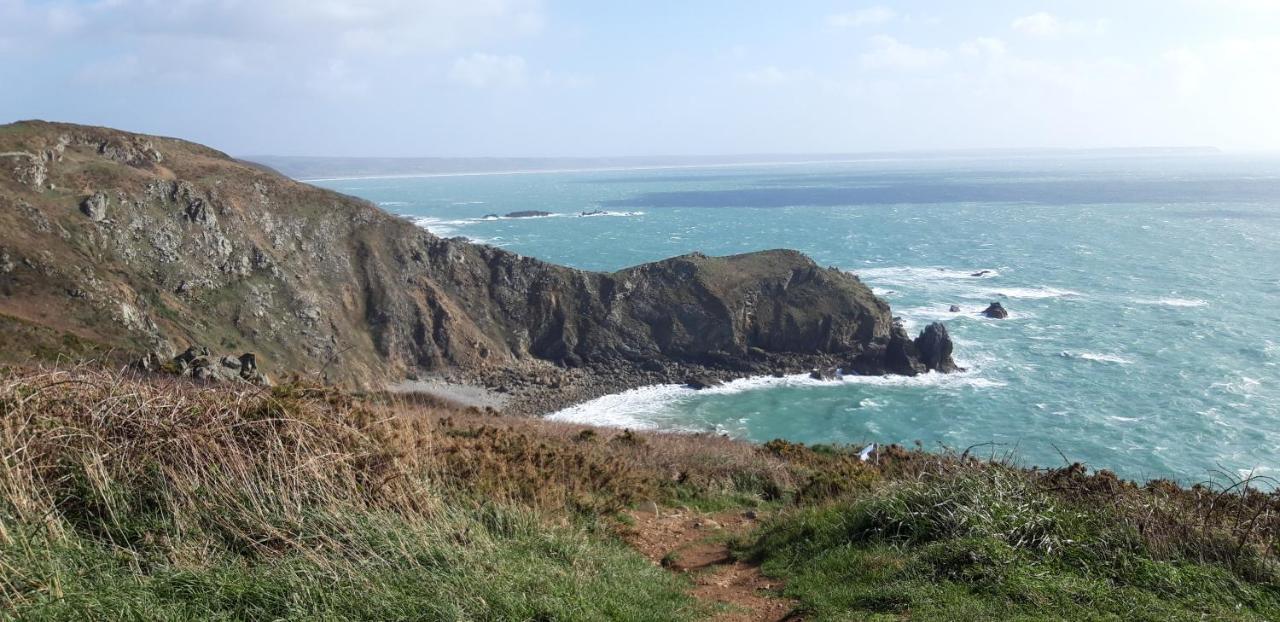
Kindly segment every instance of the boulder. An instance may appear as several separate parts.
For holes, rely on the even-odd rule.
[[[992,302],[982,313],[985,317],[996,319],[1004,319],[1008,317],[1008,311],[998,302]]]
[[[836,377],[834,370],[820,369],[816,368],[810,371],[809,378],[816,380],[834,380]]]
[[[504,216],[507,218],[526,218],[552,216],[551,212],[532,210],[523,210],[508,213]]]
[[[705,375],[696,375],[688,377],[685,381],[685,385],[696,390],[701,390],[722,385],[724,383],[717,378]]]
[[[135,368],[141,371],[148,372],[153,372],[160,371],[163,365],[163,359],[156,351],[150,351],[135,363]]]
[[[920,354],[914,341],[910,339],[904,328],[900,325],[894,325],[892,329],[890,339],[885,352],[885,364],[888,372],[900,375],[913,376],[925,373],[930,370],[921,360]]]
[[[945,326],[939,322],[933,322],[913,341],[920,360],[928,370],[948,373],[960,370],[952,358],[953,343]]]
[[[981,270],[970,275],[973,277],[982,277],[992,273],[992,270]]]
[[[106,217],[106,212],[109,200],[106,194],[101,192],[97,192],[83,200],[80,205],[80,209],[92,222],[102,222]]]
[[[949,312],[956,313],[960,312],[962,308],[958,305],[953,305],[955,304],[949,306]]]
[[[182,353],[174,357],[174,361],[189,366],[197,359],[209,357],[210,353],[209,348],[198,345],[192,345]]]

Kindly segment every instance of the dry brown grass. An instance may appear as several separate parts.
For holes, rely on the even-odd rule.
[[[512,507],[534,508],[542,519],[598,518],[645,499],[664,504],[741,504],[775,500],[811,506],[914,483],[960,481],[995,469],[1069,505],[1104,509],[1135,532],[1157,556],[1224,563],[1246,577],[1267,581],[1280,545],[1280,494],[1258,490],[1253,482],[1183,488],[1165,481],[1139,485],[1075,466],[1047,471],[1027,470],[967,455],[882,448],[873,462],[863,462],[848,448],[812,448],[779,440],[759,446],[712,436],[640,433],[491,415],[414,397],[355,396],[330,389],[293,384],[267,389],[243,385],[205,386],[85,367],[44,370],[0,369],[0,548],[28,547],[24,572],[0,557],[0,596],[10,599],[57,590],[56,583],[29,577],[45,554],[30,547],[104,543],[144,574],[150,565],[198,568],[211,553],[229,551],[259,560],[301,556],[336,576],[368,567],[339,561],[361,556],[389,568],[419,559],[403,552],[442,538],[471,543],[471,528],[445,528],[459,508]],[[397,544],[358,544],[360,521],[379,521],[392,516],[381,531],[423,528]]]

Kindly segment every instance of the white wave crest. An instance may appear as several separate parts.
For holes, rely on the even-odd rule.
[[[383,201],[376,203],[380,206],[405,206],[410,204],[404,201]]]
[[[996,297],[1026,299],[1036,299],[1059,298],[1082,295],[1077,291],[1048,287],[1012,287],[1006,288],[993,289],[977,292],[973,292],[963,295],[967,298],[983,298]]]
[[[642,211],[611,211],[593,210],[576,213],[576,217],[627,217],[642,216],[646,213]]]
[[[1067,358],[1072,358],[1104,363],[1111,363],[1115,364],[1128,365],[1133,363],[1133,361],[1119,355],[1104,353],[1063,351],[1060,355]]]
[[[834,387],[851,384],[879,387],[966,388],[982,389],[1004,386],[1004,383],[983,378],[972,372],[947,374],[929,373],[914,377],[900,376],[864,376],[848,375],[834,380],[817,380],[804,373],[780,378],[761,376],[735,380],[716,387],[699,390],[676,384],[652,385],[602,397],[569,407],[546,416],[548,420],[613,427],[624,427],[640,429],[660,429],[679,432],[699,432],[705,430],[683,424],[680,420],[681,414],[672,408],[683,402],[705,396],[721,396],[753,391],[789,387]],[[879,407],[880,403],[873,401],[859,404],[865,408]]]
[[[963,270],[939,267],[884,267],[856,270],[850,270],[860,278],[887,284],[904,285],[918,284],[922,282],[936,281],[986,279],[998,277],[1000,273],[993,269],[983,269]]]
[[[1201,299],[1168,297],[1170,298],[1146,299],[1136,299],[1132,302],[1145,305],[1159,305],[1164,306],[1186,308],[1207,306],[1208,302]]]

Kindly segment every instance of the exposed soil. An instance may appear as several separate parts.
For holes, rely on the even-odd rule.
[[[717,605],[720,611],[713,619],[722,622],[792,622],[802,620],[794,611],[796,603],[780,596],[781,584],[763,575],[757,566],[734,559],[726,543],[731,536],[746,533],[753,528],[755,521],[752,515],[737,511],[708,514],[687,510],[657,508],[657,513],[643,509],[629,513],[635,524],[625,528],[623,534],[626,540],[654,563],[674,572],[689,574],[694,586],[691,594],[700,600]]]

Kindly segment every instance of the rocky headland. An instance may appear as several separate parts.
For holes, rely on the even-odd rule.
[[[255,362],[279,377],[293,374],[354,388],[378,388],[409,379],[430,379],[483,386],[504,396],[508,412],[538,413],[611,392],[653,383],[713,382],[741,376],[842,369],[862,374],[909,374],[954,371],[950,338],[939,323],[914,339],[894,322],[888,306],[853,275],[823,267],[795,251],[774,250],[727,257],[686,255],[609,273],[575,270],[459,239],[442,239],[365,201],[307,185],[191,142],[100,128],[33,121],[0,126],[0,319],[7,361],[47,358],[73,345],[125,361],[150,351],[162,363],[197,345],[219,352],[253,353]]]

